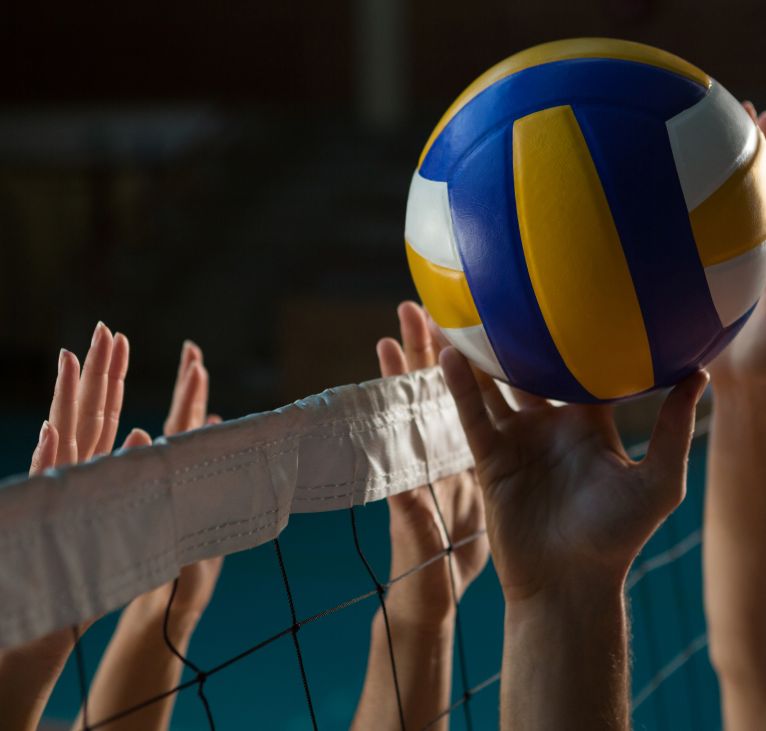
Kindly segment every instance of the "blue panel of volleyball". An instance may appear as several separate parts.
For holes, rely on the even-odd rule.
[[[672,385],[719,353],[743,326],[759,297],[766,275],[763,136],[740,105],[720,84],[681,59],[648,46],[610,39],[579,39],[546,44],[508,58],[475,81],[445,114],[426,145],[411,185],[405,234],[409,264],[421,299],[448,339],[478,366],[494,376],[533,393],[570,402],[609,401]]]

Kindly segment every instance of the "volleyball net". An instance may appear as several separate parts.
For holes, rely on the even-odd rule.
[[[290,646],[294,658],[289,676],[301,697],[303,728],[337,728],[337,718],[328,718],[321,694],[328,685],[325,671],[318,692],[316,667],[303,639],[307,631],[364,609],[364,624],[369,628],[369,612],[380,606],[386,627],[393,684],[391,703],[397,706],[402,730],[406,728],[385,602],[386,590],[438,561],[449,562],[456,619],[454,692],[452,702],[422,728],[432,728],[446,717],[465,729],[486,728],[486,714],[475,714],[477,702],[495,708],[499,670],[501,625],[490,632],[458,603],[452,571],[453,552],[482,536],[482,531],[452,542],[432,483],[472,467],[472,459],[438,367],[401,376],[333,389],[283,408],[158,441],[151,447],[120,453],[29,479],[7,480],[0,488],[0,597],[0,647],[16,646],[61,627],[72,627],[73,669],[83,729],[104,728],[174,694],[195,695],[197,724],[183,728],[223,729],[221,702],[208,692],[211,682],[230,673],[251,671],[248,662],[279,644]],[[104,718],[96,718],[88,709],[88,679],[97,660],[87,651],[76,627],[85,621],[117,609],[138,595],[175,579],[184,565],[253,548],[278,579],[282,609],[261,626],[253,619],[250,633],[233,651],[206,662],[174,646],[168,631],[176,582],[165,610],[164,642],[186,667],[181,682]],[[690,703],[688,728],[701,713],[705,680],[699,667],[706,643],[698,576],[702,490],[690,490],[690,498],[653,538],[631,572],[626,589],[631,604],[634,645],[634,712],[651,728],[683,728],[664,692],[683,693]],[[368,535],[363,506],[426,484],[447,538],[442,550],[398,576],[386,577],[371,554],[388,535]],[[306,548],[329,540],[356,563],[357,582],[345,582],[342,569],[327,562],[311,570],[314,594],[334,597],[319,607],[316,595],[307,611],[293,563],[283,549],[283,530],[303,513],[327,513],[333,528],[304,542]],[[477,669],[471,658],[482,642],[493,645],[492,667]],[[481,611],[501,623],[502,611],[488,606]],[[701,443],[709,423],[699,422],[695,439]],[[628,452],[640,458],[646,445],[636,444]],[[701,469],[698,447],[692,460],[692,471]],[[353,650],[364,661],[367,642]],[[334,582],[333,593],[316,588]],[[486,601],[501,602],[497,593]]]

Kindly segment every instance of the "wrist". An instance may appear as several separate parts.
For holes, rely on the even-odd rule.
[[[625,581],[633,559],[629,561],[620,561],[612,565],[605,563],[564,567],[549,576],[536,578],[523,585],[504,581],[501,574],[500,581],[506,605],[530,606],[541,603],[548,603],[568,605],[586,604],[592,596],[607,597],[623,596]]]
[[[503,589],[506,606],[506,617],[509,613],[515,616],[534,616],[542,618],[553,618],[561,614],[599,615],[607,611],[624,610],[624,578],[627,571],[601,574],[595,576],[584,573],[577,573],[544,585],[533,593],[521,595],[514,591]]]
[[[594,731],[624,731],[629,727],[628,692],[627,633],[623,590],[620,581],[559,582],[524,598],[506,599],[501,699],[503,728],[567,728]]]
[[[387,603],[386,608],[389,625],[393,634],[399,637],[404,637],[426,641],[437,641],[445,639],[451,640],[454,632],[455,618],[454,609],[446,613],[435,616],[420,616],[417,612],[407,613],[394,608]],[[373,632],[385,633],[385,620],[382,609],[378,609],[373,620]]]

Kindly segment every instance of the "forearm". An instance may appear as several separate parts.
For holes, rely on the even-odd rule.
[[[712,658],[722,685],[727,728],[754,728],[753,719],[762,719],[766,708],[762,691],[766,684],[766,624],[763,619],[766,596],[763,565],[766,554],[766,398],[766,389],[758,384],[716,384],[712,431],[709,444],[704,545],[705,595]],[[749,720],[740,720],[745,706],[753,710]]]
[[[621,581],[604,586],[577,585],[570,588],[537,594],[530,598],[506,601],[505,632],[501,686],[501,729],[519,731],[530,729],[537,731],[580,731],[624,731],[629,728],[627,636],[623,591]]]
[[[3,720],[3,727],[13,731],[34,731],[38,726],[53,688],[61,673],[73,646],[73,634],[68,628],[34,641],[23,647],[0,651],[0,716]]]
[[[396,669],[406,728],[418,729],[430,722],[449,705],[450,699],[454,621],[451,617],[438,627],[423,627],[390,617]],[[385,626],[382,614],[379,610],[373,620],[369,658],[364,687],[352,726],[352,731],[371,729],[398,731],[401,727]],[[445,731],[449,726],[448,716],[432,727],[437,731]]]
[[[164,640],[163,629],[164,612],[149,605],[148,597],[141,596],[126,607],[100,664],[89,693],[89,722],[97,722],[122,712],[148,699],[173,689],[179,682],[183,664],[170,650]],[[141,728],[150,731],[168,728],[176,694],[170,695],[109,725],[113,731]],[[172,643],[181,654],[185,653],[198,619],[193,616],[172,617],[169,626],[169,635]]]

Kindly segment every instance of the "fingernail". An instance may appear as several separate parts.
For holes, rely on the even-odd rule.
[[[46,420],[44,420],[39,435],[39,444],[42,445],[47,439],[50,431],[49,422]]]
[[[105,324],[100,320],[95,327],[91,343],[93,347],[103,335],[106,328]]]
[[[63,348],[61,348],[59,356],[58,365],[58,369],[60,373],[63,367],[65,357],[69,352],[69,351]]]

